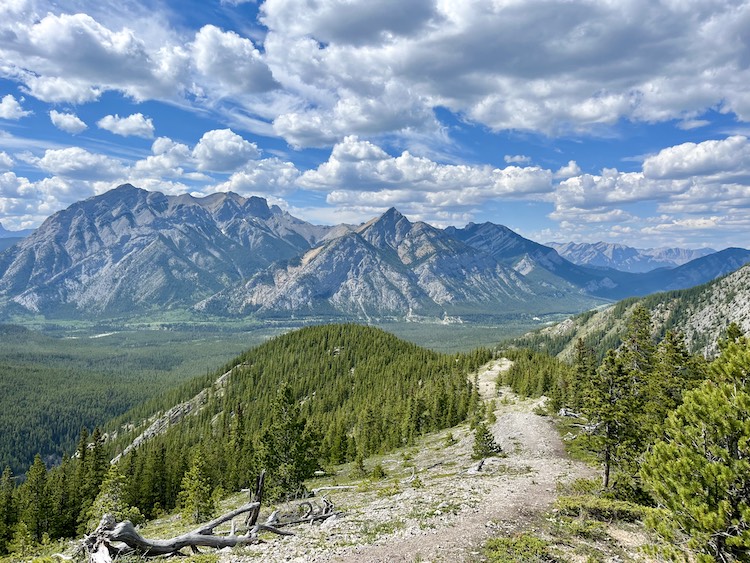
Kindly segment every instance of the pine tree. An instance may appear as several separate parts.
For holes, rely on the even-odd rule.
[[[665,425],[665,439],[656,443],[646,456],[641,475],[657,500],[670,511],[671,517],[654,524],[656,528],[665,538],[679,540],[679,534],[689,538],[685,548],[696,555],[695,560],[701,562],[747,561],[750,557],[750,387],[739,380],[732,382],[705,382],[701,387],[686,393],[684,402],[668,419]],[[746,375],[750,369],[746,353],[742,363],[726,362],[725,367],[732,365]]]
[[[47,489],[47,469],[39,454],[37,454],[32,465],[26,475],[26,479],[20,489],[21,509],[21,520],[26,527],[33,540],[40,543],[49,529],[49,518],[50,512],[49,497]]]
[[[473,459],[482,459],[488,457],[495,456],[503,452],[499,444],[495,441],[494,437],[490,429],[484,422],[479,422],[476,427],[472,455]]]
[[[100,491],[86,515],[87,519],[86,526],[88,532],[94,530],[105,514],[112,514],[118,522],[128,520],[137,525],[145,520],[140,511],[127,503],[127,478],[119,472],[118,464],[112,464],[105,476],[100,487]]]
[[[633,433],[632,380],[615,352],[610,350],[589,385],[584,412],[589,420],[596,428],[595,432],[588,436],[588,447],[599,454],[604,467],[603,488],[609,488],[613,469],[617,467],[622,457],[619,452],[627,451],[630,442],[629,438]]]
[[[12,538],[13,534],[13,530],[18,518],[18,514],[15,499],[15,488],[13,475],[10,467],[6,467],[0,479],[0,554],[7,553],[8,545]]]
[[[269,421],[262,435],[258,446],[260,467],[266,470],[268,476],[266,489],[270,498],[279,498],[283,495],[301,492],[304,480],[312,475],[319,468],[318,459],[318,449],[316,445],[319,441],[306,427],[306,420],[301,416],[298,402],[293,397],[291,387],[285,383],[280,386],[269,416]]]
[[[208,477],[204,455],[199,448],[195,453],[190,467],[183,477],[181,485],[182,490],[179,494],[179,503],[184,520],[194,523],[200,523],[210,518],[215,509],[212,487]]]

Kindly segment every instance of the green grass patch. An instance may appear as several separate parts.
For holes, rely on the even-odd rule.
[[[581,495],[577,496],[562,496],[557,499],[555,506],[561,515],[573,517],[589,517],[600,521],[611,522],[616,521],[633,522],[642,520],[648,513],[650,509],[644,506],[624,501],[609,499],[592,495]]]
[[[559,561],[553,554],[549,543],[529,533],[523,533],[514,537],[502,538],[494,538],[487,541],[484,548],[486,558],[489,563],[554,563]]]

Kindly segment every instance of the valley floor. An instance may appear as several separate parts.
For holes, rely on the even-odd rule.
[[[589,466],[569,459],[552,421],[534,413],[538,401],[520,399],[507,389],[495,389],[494,381],[499,370],[508,368],[507,360],[501,360],[486,367],[479,379],[484,400],[495,398],[497,422],[492,425],[493,435],[508,457],[489,458],[478,471],[478,462],[471,459],[473,436],[467,425],[430,436],[420,446],[366,461],[367,471],[380,462],[386,473],[385,479],[356,481],[348,477],[349,467],[344,468],[337,476],[318,479],[311,487],[350,485],[354,488],[323,491],[343,514],[319,525],[296,527],[294,537],[269,537],[267,543],[223,554],[222,561],[247,563],[259,560],[274,562],[351,562],[476,561],[481,559],[482,545],[487,538],[533,529],[544,513],[550,510],[560,485],[582,477],[593,477],[593,471]]]

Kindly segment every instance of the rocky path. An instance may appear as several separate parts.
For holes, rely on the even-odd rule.
[[[496,390],[493,383],[499,371],[510,366],[502,360],[487,366],[478,376],[483,399],[496,398],[496,423],[491,427],[496,439],[508,455],[504,458],[490,458],[477,472],[477,462],[471,459],[473,433],[466,427],[451,430],[454,443],[448,444],[448,431],[429,437],[418,449],[379,460],[387,473],[385,481],[359,483],[356,489],[331,492],[329,496],[343,512],[342,516],[319,526],[301,526],[291,538],[272,539],[266,544],[248,548],[244,555],[233,553],[226,558],[234,561],[260,557],[265,561],[334,562],[403,562],[422,561],[467,562],[479,559],[483,542],[489,537],[511,533],[528,527],[535,516],[549,508],[555,497],[557,483],[592,474],[589,468],[566,457],[559,435],[549,419],[534,413],[537,401],[521,400],[506,389]]]

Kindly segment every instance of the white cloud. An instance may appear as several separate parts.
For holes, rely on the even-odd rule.
[[[202,77],[203,86],[209,89],[218,89],[224,94],[229,93],[241,96],[275,89],[279,86],[273,77],[270,70],[263,60],[261,55],[250,39],[244,38],[233,32],[225,32],[212,25],[206,25],[197,32],[192,47],[192,53],[195,66]]]
[[[9,94],[0,99],[0,119],[13,120],[17,120],[30,114],[33,112],[24,110],[18,100],[17,101],[13,95]]]
[[[0,169],[10,169],[13,165],[13,160],[8,154],[3,151],[0,151]]]
[[[511,164],[509,163],[527,164],[531,162],[531,157],[524,155],[505,155],[503,160],[507,163]]]
[[[126,117],[121,117],[118,115],[108,115],[98,121],[97,126],[102,129],[104,129],[121,136],[136,136],[146,138],[153,138],[155,130],[152,119],[144,117],[140,112]]]
[[[34,160],[34,164],[44,171],[59,177],[82,180],[112,179],[122,176],[126,170],[121,162],[112,158],[99,154],[91,153],[79,147],[71,147],[66,149],[52,150],[46,150],[43,157]]]
[[[87,125],[75,114],[71,113],[62,113],[52,109],[49,114],[51,121],[55,127],[71,134],[77,134],[87,129]]]
[[[251,160],[259,158],[260,153],[256,145],[246,140],[229,129],[207,131],[194,148],[192,154],[196,161],[198,170],[218,172],[233,172]]]
[[[654,156],[648,158],[644,161],[643,168],[644,173],[648,178],[663,179],[681,179],[693,176],[705,176],[720,177],[725,180],[734,176],[739,175],[750,180],[750,143],[745,136],[732,136],[722,140],[711,140],[700,143],[686,143],[664,149]]]
[[[31,94],[43,100],[77,102],[94,99],[104,90],[119,90],[138,100],[176,97],[187,81],[174,79],[184,75],[189,63],[188,59],[177,40],[165,45],[162,37],[140,37],[132,28],[123,26],[119,31],[114,31],[87,14],[48,14],[40,19],[34,16],[27,19],[7,22],[0,34],[0,51],[6,63],[6,72],[20,78]],[[132,21],[128,24],[145,30],[153,27],[148,22]]]
[[[526,129],[550,133],[594,130],[622,119],[656,121],[687,118],[712,107],[750,117],[750,96],[745,86],[750,78],[743,42],[731,40],[731,32],[742,36],[750,21],[750,4],[732,5],[705,3],[684,7],[676,3],[645,4],[638,0],[593,4],[583,0],[555,4],[553,9],[544,1],[512,2],[414,2],[400,9],[389,2],[322,0],[313,3],[294,0],[269,0],[263,5],[261,21],[270,29],[265,42],[267,58],[277,80],[309,102],[279,119],[277,130],[299,145],[303,141],[291,125],[305,126],[306,133],[333,120],[335,107],[341,100],[354,105],[376,97],[390,81],[402,85],[410,103],[421,107],[423,114],[439,105],[495,130]],[[341,133],[330,126],[315,142],[319,143]]]
[[[423,157],[413,155],[407,151],[398,156],[392,156],[373,143],[349,136],[334,147],[328,160],[315,169],[304,172],[297,183],[304,188],[328,192],[327,203],[348,209],[382,209],[392,206],[407,207],[413,214],[434,216],[439,212],[445,213],[449,210],[456,215],[463,215],[469,210],[500,198],[523,198],[538,199],[552,190],[552,172],[538,167],[523,167],[511,166],[501,169],[485,166],[442,164]]]
[[[250,162],[243,169],[232,174],[227,181],[214,187],[214,191],[232,191],[244,195],[278,195],[289,191],[295,187],[300,173],[293,163],[276,158],[269,158]]]
[[[581,174],[581,169],[575,161],[571,160],[568,164],[562,167],[555,172],[554,177],[557,179],[564,179],[573,177]]]
[[[184,144],[175,142],[167,137],[159,137],[152,144],[152,155],[142,160],[137,161],[131,169],[136,178],[148,178],[179,177],[184,175],[184,166],[192,166],[192,158],[190,150],[188,146]]]

